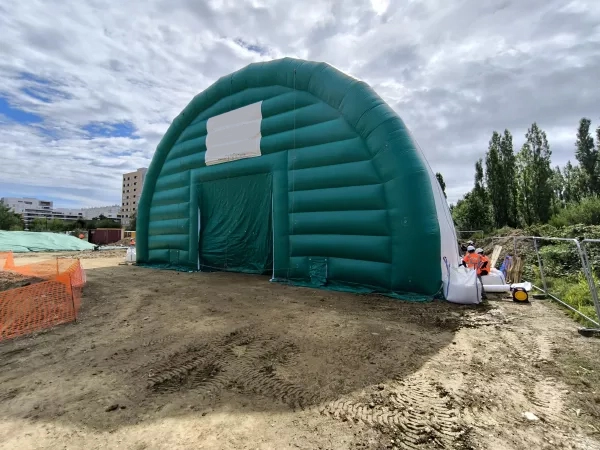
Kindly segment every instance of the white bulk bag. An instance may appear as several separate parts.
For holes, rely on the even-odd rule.
[[[447,301],[462,304],[479,304],[481,301],[482,289],[475,270],[467,268],[463,266],[457,267],[451,267],[445,257],[444,259],[447,269],[447,280],[445,284],[445,297]]]
[[[132,246],[131,246],[127,249],[126,258],[126,262],[131,263],[137,262],[136,261],[136,248]]]

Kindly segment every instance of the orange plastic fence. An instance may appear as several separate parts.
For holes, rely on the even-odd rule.
[[[0,270],[23,275],[32,278],[31,285],[0,292],[0,341],[16,337],[76,320],[81,303],[81,299],[83,288],[86,282],[85,272],[82,267],[79,260],[59,259],[46,261],[19,266],[15,265],[12,253],[0,253]]]
[[[9,270],[14,267],[14,260],[12,252],[6,253],[4,253],[0,252],[0,270]]]

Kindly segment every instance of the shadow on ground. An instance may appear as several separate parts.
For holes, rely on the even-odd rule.
[[[407,303],[376,296],[363,296],[271,284],[266,277],[221,273],[182,273],[124,266],[87,270],[88,281],[78,322],[0,345],[0,417],[26,420],[74,423],[100,431],[112,431],[126,426],[164,418],[206,413],[223,407],[241,413],[256,411],[288,411],[332,405],[343,396],[353,393],[355,409],[360,410],[361,392],[376,391],[383,383],[405,381],[435,354],[452,342],[464,307],[443,303]]]

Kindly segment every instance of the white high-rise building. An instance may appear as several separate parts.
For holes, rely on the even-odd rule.
[[[133,172],[127,173],[123,175],[122,192],[121,219],[123,225],[128,226],[132,216],[137,212],[137,208],[142,191],[143,184],[145,179],[148,168],[140,168]]]

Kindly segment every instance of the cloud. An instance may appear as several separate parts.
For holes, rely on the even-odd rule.
[[[443,172],[450,201],[455,201],[473,185],[473,162],[483,155],[493,130],[511,129],[516,147],[522,144],[526,128],[535,120],[548,134],[556,165],[573,158],[576,124],[583,115],[591,118],[595,126],[600,125],[600,97],[596,81],[600,72],[600,11],[591,0],[567,2],[560,0],[518,2],[509,0],[446,2],[439,0],[410,1],[356,0],[305,3],[280,0],[215,0],[200,2],[192,0],[132,0],[118,4],[105,0],[90,0],[73,3],[5,0],[0,7],[0,156],[0,195],[26,194],[53,198],[59,203],[89,205],[120,202],[120,173],[148,165],[156,146],[171,121],[194,96],[219,78],[252,62],[287,56],[327,61],[338,68],[366,81],[399,113],[418,141],[434,170]]]

